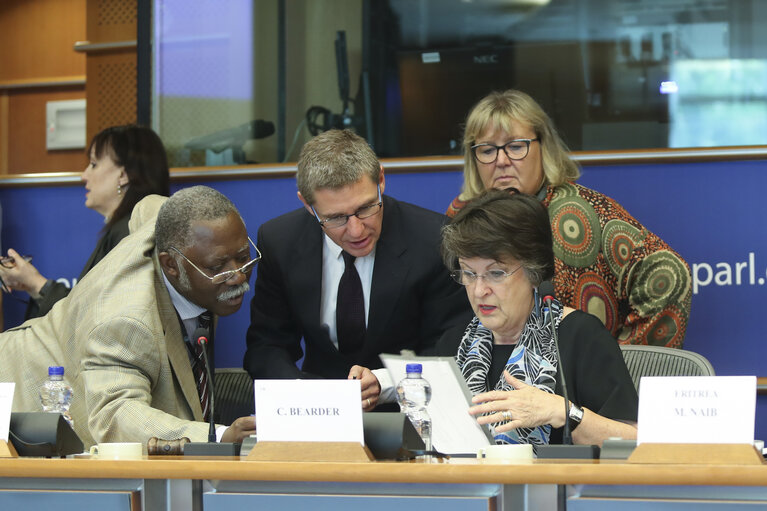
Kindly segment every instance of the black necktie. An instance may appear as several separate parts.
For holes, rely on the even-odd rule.
[[[362,346],[366,331],[364,301],[361,281],[354,264],[355,257],[343,251],[342,255],[345,263],[345,269],[339,283],[336,306],[336,322],[339,351],[346,353],[352,353],[358,351]]]
[[[193,339],[194,355],[193,372],[197,385],[202,410],[205,422],[209,420],[210,408],[209,385],[205,361],[203,354],[203,347],[197,341],[197,339]],[[206,329],[208,333],[208,354],[212,354],[212,325],[212,314],[207,311],[198,317],[198,323],[200,327]]]

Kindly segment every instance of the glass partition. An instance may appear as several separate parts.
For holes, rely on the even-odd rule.
[[[493,89],[517,88],[528,92],[544,106],[573,151],[762,145],[767,139],[767,32],[761,28],[767,20],[767,2],[750,0],[221,0],[153,0],[152,123],[167,144],[173,167],[296,161],[302,142],[330,127],[351,127],[367,138],[382,158],[459,154],[462,123],[472,104]]]

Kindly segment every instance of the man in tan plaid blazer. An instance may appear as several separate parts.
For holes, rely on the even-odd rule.
[[[137,204],[131,217],[130,234],[78,283],[66,299],[59,301],[47,315],[0,334],[0,381],[16,381],[13,411],[41,411],[38,389],[47,377],[47,366],[61,365],[74,392],[71,410],[74,428],[86,446],[100,442],[145,441],[154,436],[166,439],[187,437],[194,441],[207,441],[208,435],[183,330],[191,337],[188,320],[178,313],[180,300],[190,307],[226,316],[239,309],[253,267],[245,225],[233,204],[218,192],[206,187],[193,187],[176,193],[169,199],[151,195]],[[228,429],[218,427],[221,441],[238,441],[256,430],[253,417],[238,418]],[[228,279],[218,285],[212,282],[223,275]],[[161,251],[154,242],[157,225],[157,244],[164,243]]]

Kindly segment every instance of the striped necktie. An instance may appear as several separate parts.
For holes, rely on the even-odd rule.
[[[193,347],[193,362],[192,367],[197,386],[199,396],[204,419],[205,421],[209,421],[210,409],[210,394],[205,359],[203,355],[203,346],[198,343],[196,339],[192,339]],[[209,356],[212,351],[212,314],[207,311],[198,317],[198,321],[199,327],[206,329],[208,333],[208,344],[210,347],[208,351]]]

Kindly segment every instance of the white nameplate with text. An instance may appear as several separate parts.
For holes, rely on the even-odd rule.
[[[360,380],[254,380],[256,423],[258,441],[281,441],[358,442],[364,446]]]
[[[11,413],[15,386],[15,382],[4,382],[0,384],[0,440],[8,441]]]
[[[693,376],[687,377],[644,377],[641,381],[639,399],[637,443],[706,443],[751,444],[754,440],[756,396],[756,376]]]

